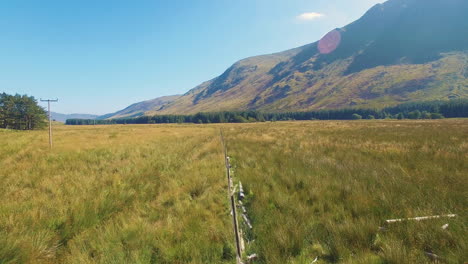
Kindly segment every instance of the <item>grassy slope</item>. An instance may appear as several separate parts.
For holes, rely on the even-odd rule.
[[[130,117],[134,117],[139,115],[143,115],[147,111],[154,109],[159,109],[164,105],[172,102],[181,96],[179,95],[173,95],[171,96],[165,96],[141,102],[136,103],[129,106],[122,110],[112,113],[97,117],[99,119],[123,118]]]
[[[266,56],[264,61],[260,58],[253,62],[247,61],[248,65],[252,67],[258,67],[256,71],[247,75],[242,81],[225,90],[220,90],[200,100],[195,100],[199,94],[203,94],[208,88],[211,81],[195,89],[158,111],[148,111],[146,115],[163,114],[181,114],[227,110],[295,111],[300,110],[313,110],[327,108],[358,107],[382,107],[391,106],[410,101],[435,100],[444,100],[456,98],[468,98],[468,80],[467,75],[468,53],[464,52],[445,53],[441,59],[423,64],[408,64],[381,66],[348,75],[343,74],[351,60],[337,61],[317,71],[311,69],[303,72],[293,70],[287,73],[285,77],[275,80],[273,75],[267,73],[275,66]],[[316,59],[312,58],[301,64],[305,67]]]
[[[468,98],[468,78],[464,77],[468,61],[468,53],[449,53],[437,61],[415,65],[401,65],[381,66],[345,76],[341,75],[342,71],[346,68],[346,63],[341,62],[332,64],[319,72],[307,71],[303,73],[295,73],[290,77],[278,83],[280,87],[290,86],[291,88],[284,99],[281,98],[269,104],[258,104],[259,110],[270,111],[283,111],[299,109],[304,110],[311,110],[325,108],[360,107],[380,108],[390,106],[409,101],[434,100],[445,100],[453,98]],[[267,89],[260,97],[268,98],[272,93]],[[309,76],[321,76],[312,80]]]
[[[248,213],[252,220],[254,241],[248,251],[259,253],[261,263],[310,263],[317,255],[321,263],[425,263],[430,261],[422,252],[429,251],[441,256],[448,263],[462,263],[468,259],[466,208],[468,201],[466,194],[468,169],[468,120],[445,120],[439,121],[398,122],[394,121],[306,122],[254,124],[233,126],[226,130],[229,150],[234,164],[234,175],[241,180],[249,196],[246,203]],[[459,216],[454,219],[442,219],[416,223],[401,223],[389,225],[387,231],[379,232],[379,228],[388,219],[442,214],[455,213]],[[445,223],[450,223],[447,230],[440,229]]]
[[[55,146],[52,152],[48,151],[46,131],[20,132],[0,130],[0,200],[0,263],[225,263],[232,263],[233,244],[226,192],[226,184],[218,129],[211,127],[189,126],[118,126],[74,127],[63,126],[55,128]]]
[[[173,102],[165,106],[159,111],[154,110],[146,112],[147,115],[162,114],[182,114],[221,110],[233,110],[240,109],[247,104],[271,81],[272,77],[267,74],[274,66],[281,62],[290,58],[300,52],[304,48],[302,47],[274,54],[253,57],[242,60],[236,63],[231,67],[221,76],[212,80],[206,82],[188,92]]]
[[[338,30],[341,35],[341,42],[337,49],[329,54],[319,54],[316,43],[272,55],[260,56],[240,61],[227,70],[224,74],[192,90],[171,104],[158,111],[156,109],[146,114],[182,114],[226,110],[300,111],[327,108],[360,107],[381,107],[390,106],[409,101],[440,100],[455,98],[468,98],[468,23],[463,12],[468,6],[465,0],[390,0],[384,3],[376,5],[358,20]]]

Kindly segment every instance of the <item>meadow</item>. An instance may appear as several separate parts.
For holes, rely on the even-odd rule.
[[[46,131],[20,131],[0,130],[0,263],[235,263],[235,250],[220,130],[224,133],[235,182],[241,181],[246,194],[244,204],[253,227],[250,231],[239,218],[247,242],[245,255],[256,253],[259,257],[254,263],[310,263],[317,257],[317,263],[432,263],[428,252],[437,255],[441,263],[465,263],[468,259],[467,231],[468,119],[448,119],[444,120],[397,121],[387,120],[279,122],[237,124],[171,125],[55,126],[54,148],[49,151]],[[385,219],[444,214],[457,213],[457,217],[386,224]]]
[[[55,127],[53,151],[49,151],[47,131],[20,132],[0,130],[0,263],[234,263],[234,245],[229,214],[223,155],[219,137],[219,129],[211,127],[178,125],[158,126],[143,125],[139,126],[97,126],[77,127],[59,126]]]
[[[241,180],[247,196],[244,203],[253,226],[246,239],[253,241],[247,248],[247,254],[256,252],[259,256],[257,263],[310,263],[318,256],[318,263],[432,263],[431,258],[442,263],[465,263],[468,259],[467,231],[468,177],[468,123],[466,119],[434,121],[327,121],[272,123],[231,126],[225,133],[236,179]],[[439,215],[456,213],[458,217],[385,224],[386,219]],[[442,228],[447,223],[449,228]]]

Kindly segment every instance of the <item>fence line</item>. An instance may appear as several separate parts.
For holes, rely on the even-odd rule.
[[[445,218],[451,218],[456,217],[456,214],[448,214],[446,215],[442,215],[426,216],[410,218],[392,219],[386,220],[385,223],[393,223],[407,221],[419,221],[432,219]]]
[[[236,258],[237,264],[241,264],[242,254],[241,236],[240,235],[237,217],[236,207],[235,200],[235,192],[233,191],[232,180],[230,170],[231,167],[228,154],[227,153],[227,147],[222,130],[220,130],[220,135],[224,153],[226,172],[228,183],[228,195],[230,199],[231,209],[232,214],[236,245]]]

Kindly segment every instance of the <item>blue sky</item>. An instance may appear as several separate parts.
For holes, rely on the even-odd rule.
[[[59,98],[59,103],[54,104],[54,111],[64,113],[85,113],[102,114],[116,111],[136,102],[161,96],[183,93],[204,81],[214,78],[238,60],[246,57],[282,51],[316,41],[329,31],[337,27],[341,27],[359,18],[373,5],[384,0],[167,0],[163,1],[151,0],[86,0],[74,1],[52,0],[16,0],[0,2],[0,92],[27,94],[40,98]]]

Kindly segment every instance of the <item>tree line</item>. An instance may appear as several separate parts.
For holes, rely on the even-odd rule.
[[[38,105],[37,101],[34,97],[25,95],[11,95],[4,93],[0,93],[0,128],[22,130],[29,130],[43,128],[46,124],[46,113],[43,108]]]
[[[143,116],[132,118],[122,118],[101,120],[85,119],[68,119],[65,124],[70,125],[117,124],[149,124],[172,123],[237,123],[294,120],[342,120],[365,119],[433,119],[463,117],[468,117],[468,99],[456,99],[458,100],[406,103],[395,106],[382,109],[354,109],[352,108],[297,112],[265,113],[257,111],[230,111],[199,113],[192,115],[167,115]]]

